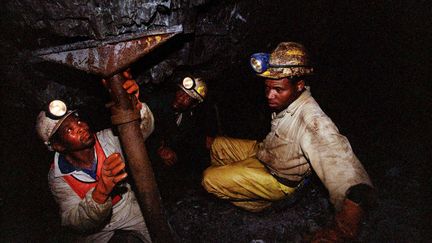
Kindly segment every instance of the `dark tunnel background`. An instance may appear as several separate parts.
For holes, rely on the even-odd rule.
[[[158,1],[165,4],[170,2],[171,13],[160,12],[143,26],[182,24],[186,30],[132,65],[132,71],[140,85],[143,96],[157,88],[168,89],[185,73],[197,73],[207,79],[210,90],[208,104],[217,104],[222,131],[226,135],[245,138],[260,139],[267,133],[269,117],[265,107],[262,80],[253,74],[248,64],[250,54],[256,52],[270,52],[280,41],[300,41],[310,50],[317,72],[311,84],[311,91],[317,101],[338,127],[341,133],[347,136],[356,154],[370,175],[379,192],[379,206],[371,215],[364,226],[360,242],[427,242],[430,235],[430,196],[431,182],[429,170],[430,152],[432,90],[429,74],[431,59],[431,8],[426,1],[274,1]],[[57,14],[46,3],[36,7],[33,1],[9,1],[1,11],[1,108],[0,124],[1,130],[0,242],[59,242],[60,223],[56,206],[47,186],[47,174],[52,156],[38,139],[34,129],[34,121],[40,109],[51,98],[60,97],[83,109],[97,130],[109,126],[109,113],[104,107],[107,97],[97,77],[56,64],[32,62],[31,50],[102,37],[97,34],[79,32],[78,26],[63,36],[71,25],[54,25],[48,21],[62,20],[36,15],[42,13]],[[238,211],[214,199],[196,195],[186,184],[176,189],[177,198],[165,198],[171,221],[184,242],[248,242],[261,239],[267,242],[298,241],[298,230],[308,231],[325,221],[327,211],[314,212],[324,204],[320,195],[305,197],[300,203],[309,207],[294,206],[288,215],[279,211],[257,216]],[[276,217],[293,215],[293,210],[309,213],[303,222],[299,216],[281,219]],[[211,221],[202,223],[203,214],[216,214]],[[174,190],[162,182],[160,188],[161,192]],[[280,229],[280,222],[296,225]],[[180,173],[176,176],[187,178],[188,174]],[[245,228],[244,224],[256,224],[251,228]],[[198,200],[210,200],[206,204]]]

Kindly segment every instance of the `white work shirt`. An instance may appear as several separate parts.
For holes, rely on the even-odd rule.
[[[272,174],[294,181],[299,181],[312,167],[318,176],[329,191],[331,201],[337,209],[340,207],[345,197],[346,191],[352,186],[362,183],[372,185],[368,175],[354,153],[347,138],[339,133],[338,129],[328,116],[324,113],[311,95],[308,86],[305,91],[292,103],[285,110],[273,115],[270,132],[259,146],[257,154],[257,158],[265,164],[270,170]]]
[[[82,181],[91,182],[95,181],[91,176],[81,171],[75,170],[64,175],[59,168],[59,155],[57,152],[54,157],[54,163],[48,175],[48,178],[51,191],[60,208],[61,221],[63,226],[67,226],[81,233],[80,241],[87,242],[107,242],[113,235],[115,230],[134,230],[141,234],[142,239],[147,242],[151,242],[150,237],[136,198],[129,184],[124,182],[121,186],[128,190],[122,195],[122,199],[113,206],[111,197],[103,204],[99,204],[94,201],[92,197],[92,193],[94,189],[89,190],[82,200],[64,179],[63,176],[72,174],[76,178]],[[119,139],[113,134],[111,129],[105,129],[96,134],[98,140],[107,158],[112,153],[119,153],[123,156]],[[141,111],[141,122],[140,127],[145,140],[150,135],[154,128],[154,122],[153,115],[147,105],[143,103]]]

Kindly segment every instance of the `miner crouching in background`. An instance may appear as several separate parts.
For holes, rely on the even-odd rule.
[[[306,240],[336,242],[357,238],[362,217],[366,209],[373,204],[375,191],[367,173],[355,155],[346,137],[340,134],[336,126],[322,110],[312,96],[309,87],[305,85],[309,75],[313,73],[305,48],[300,44],[292,42],[282,42],[271,54],[259,53],[252,55],[251,64],[258,75],[265,78],[265,92],[269,106],[273,111],[271,125],[271,130],[262,142],[224,137],[216,137],[211,147],[211,165],[204,173],[202,183],[206,190],[220,198],[229,200],[235,205],[252,212],[258,212],[270,206],[273,202],[289,197],[304,184],[306,178],[314,171],[329,192],[330,199],[337,212],[332,224],[320,230]]]
[[[204,157],[208,157],[208,151],[205,146],[207,130],[207,111],[203,105],[207,95],[208,90],[206,82],[201,78],[190,75],[183,78],[178,85],[175,93],[166,92],[153,94],[146,102],[154,114],[155,120],[155,130],[149,138],[147,142],[152,153],[156,152],[156,161],[161,161],[165,168],[184,169],[189,169],[198,170],[197,165]],[[204,167],[198,172],[202,173]]]
[[[64,103],[58,100],[50,103],[48,110],[39,112],[36,124],[37,133],[50,150],[55,152],[54,161],[49,172],[48,178],[51,191],[56,201],[59,205],[62,225],[78,232],[78,240],[85,242],[106,242],[110,240],[133,242],[151,242],[145,222],[134,194],[126,180],[125,164],[119,139],[111,129],[106,129],[93,134],[86,122],[80,119],[77,112],[73,110],[68,111]],[[127,79],[122,86],[127,92],[136,96],[136,108],[140,109],[141,119],[140,126],[143,135],[146,139],[153,130],[153,116],[146,104],[139,102],[138,97],[138,86],[128,73],[122,73]]]

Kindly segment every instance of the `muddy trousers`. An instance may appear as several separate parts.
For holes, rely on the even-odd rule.
[[[207,191],[222,199],[228,200],[235,205],[252,212],[258,212],[270,206],[273,201],[277,201],[285,198],[294,193],[295,189],[286,186],[280,183],[270,174],[262,163],[256,158],[257,142],[253,140],[236,139],[225,137],[217,137],[214,141],[211,148],[211,166],[204,171],[202,184]]]

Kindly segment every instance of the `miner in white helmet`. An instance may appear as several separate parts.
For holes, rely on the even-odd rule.
[[[268,207],[274,202],[291,196],[305,183],[305,179],[313,172],[317,175],[329,192],[330,200],[337,211],[332,225],[315,233],[311,241],[339,242],[356,238],[363,213],[366,207],[372,204],[374,196],[374,189],[367,173],[355,155],[346,137],[340,134],[336,126],[320,107],[312,96],[306,81],[313,72],[308,55],[302,44],[291,42],[281,42],[271,54],[258,53],[251,56],[251,65],[258,75],[264,78],[266,95],[269,108],[273,110],[271,125],[271,130],[262,142],[224,137],[216,137],[211,148],[211,166],[204,172],[202,184],[207,191],[223,199],[228,199],[235,205],[252,212],[258,212]]]
[[[83,242],[108,242],[111,238],[127,240],[136,240],[142,242],[151,242],[145,222],[134,194],[126,180],[125,164],[118,136],[114,135],[111,129],[106,129],[93,134],[87,123],[78,116],[77,111],[67,109],[66,104],[58,100],[50,103],[48,109],[39,113],[36,123],[36,129],[39,136],[51,151],[55,151],[54,159],[48,177],[50,189],[56,201],[59,205],[62,225],[67,227],[78,233],[77,237]],[[140,126],[145,139],[153,130],[153,116],[147,105],[138,101],[138,86],[131,76],[129,72],[124,72],[125,81],[123,87],[129,94],[135,94],[137,101],[137,109],[140,109],[141,119]]]

